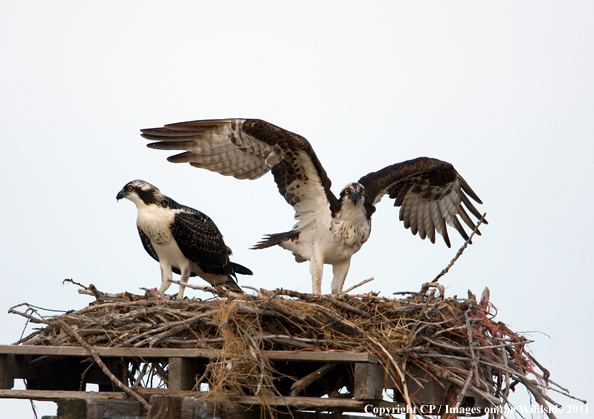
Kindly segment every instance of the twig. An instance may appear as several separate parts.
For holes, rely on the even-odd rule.
[[[539,368],[543,373],[543,378],[547,384],[550,376],[550,372],[543,366],[527,351],[526,352],[526,353],[529,358],[533,363],[539,367]]]
[[[451,372],[446,370],[440,369],[436,369],[434,374],[440,378],[445,379],[461,387],[464,385],[464,381],[457,376]],[[472,391],[480,395],[488,401],[494,406],[500,405],[500,400],[496,397],[477,387],[471,384],[470,383],[469,387]]]
[[[587,401],[574,396],[565,391],[560,390],[555,388],[549,387],[543,387],[548,391],[552,391],[560,394],[571,399],[581,402],[584,404],[587,404]]]
[[[147,336],[165,331],[173,327],[182,326],[186,327],[197,321],[198,321],[215,313],[215,309],[192,317],[188,319],[181,321],[175,322],[171,322],[165,325],[155,329],[150,330],[134,337],[125,342],[126,346],[130,344],[134,341]],[[136,347],[142,346],[148,339],[144,339],[143,341],[139,342],[134,345]]]
[[[184,283],[179,280],[177,280],[171,279],[170,282],[184,287],[211,293],[214,294],[218,294],[215,288],[207,286],[204,286],[196,285],[188,283]]]
[[[140,402],[144,409],[148,411],[149,405],[145,399],[118,379],[103,362],[94,348],[90,345],[69,325],[58,317],[57,320],[65,330],[75,338],[83,347],[89,351],[94,360],[106,376],[127,394],[133,397]]]
[[[136,387],[139,385],[146,374],[149,364],[145,362],[141,371],[136,379],[133,384],[132,387]]]
[[[9,315],[10,314],[16,314],[26,318],[30,321],[37,324],[45,324],[49,323],[45,320],[36,318],[36,317],[15,310],[13,309],[23,304],[19,304],[19,305],[13,307],[8,310]]]
[[[238,330],[248,339],[249,351],[255,362],[259,364],[260,370],[260,380],[258,384],[257,389],[255,393],[256,396],[260,395],[261,390],[265,379],[265,375],[266,369],[264,358],[261,353],[259,346],[251,334],[247,332],[235,321],[235,324]]]
[[[297,396],[309,385],[323,377],[326,373],[337,365],[336,363],[327,363],[322,366],[315,371],[309,374],[293,383],[290,394],[291,397]]]
[[[478,378],[478,372],[477,367],[478,361],[475,355],[473,347],[474,346],[472,332],[471,324],[469,314],[472,310],[472,306],[465,311],[468,341],[468,345],[471,357],[471,365],[468,372],[468,375],[461,390],[458,394],[456,398],[456,402],[454,410],[457,410],[460,406],[464,398],[466,392],[474,375]]]
[[[407,417],[412,418],[414,410],[411,403],[409,396],[405,377],[398,365],[392,356],[385,348],[382,344],[370,336],[369,339],[381,349],[388,358],[398,374],[400,380],[401,392],[404,398],[408,408],[407,411]]]
[[[528,383],[523,383],[526,387],[534,396],[539,405],[541,406],[547,415],[551,419],[556,419],[556,415],[551,411],[553,410],[547,407],[546,400],[547,400],[553,404],[560,408],[561,406],[557,404],[545,395],[537,388]]]
[[[443,269],[440,274],[435,277],[432,282],[436,282],[443,276],[448,273],[449,270],[454,264],[457,260],[462,254],[478,230],[479,226],[483,223],[486,215],[485,212],[478,222],[472,233],[463,245],[458,251],[454,258],[451,261],[446,268]]]
[[[536,341],[530,340],[525,340],[527,341],[515,342],[511,342],[503,344],[498,345],[482,346],[475,346],[474,349],[477,350],[481,350],[492,349],[508,347],[520,345],[524,345],[528,343],[532,343]]]
[[[261,293],[260,290],[254,287],[246,285],[242,285],[242,288],[249,289],[255,291],[258,295],[258,297]]]
[[[67,278],[62,281],[62,284],[69,283],[71,283],[80,287],[86,290],[89,288],[84,285],[74,281],[73,279]]]
[[[505,388],[503,392],[502,399],[503,400],[507,402],[510,389],[510,385],[511,379],[509,373],[506,371],[502,371],[504,375],[505,379]],[[501,356],[502,362],[505,367],[508,367],[508,360],[506,355],[506,351],[501,351]],[[498,409],[496,419],[500,419],[503,414],[503,409]]]
[[[340,307],[357,314],[362,316],[366,318],[370,318],[372,317],[369,313],[364,311],[345,302],[341,301],[329,296],[325,296],[325,298],[332,302],[334,304]]]
[[[340,292],[339,295],[344,294],[346,294],[355,289],[365,284],[374,280],[374,277],[370,278],[369,278],[351,287],[346,290]]]
[[[274,298],[282,291],[282,288],[278,289],[272,294],[272,295],[268,297],[262,307],[262,314],[265,311],[272,300]]]

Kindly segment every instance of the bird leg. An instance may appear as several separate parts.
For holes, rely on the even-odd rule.
[[[167,265],[160,263],[162,278],[162,283],[160,289],[159,287],[159,292],[164,293],[169,288],[171,284],[172,274],[172,269],[170,265]]]
[[[188,263],[188,266],[184,267],[182,267],[181,271],[181,275],[178,296],[177,294],[177,299],[179,300],[183,299],[184,289],[185,291],[185,286],[180,283],[184,284],[188,282],[191,272],[191,265],[190,267]]]
[[[332,294],[339,294],[342,290],[350,265],[350,258],[342,262],[333,264],[333,278],[331,286]]]
[[[312,288],[313,294],[321,295],[321,287],[323,272],[323,263],[320,258],[319,258],[314,255],[310,261],[310,269],[312,277]]]

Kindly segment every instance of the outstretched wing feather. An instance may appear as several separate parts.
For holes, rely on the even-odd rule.
[[[464,239],[468,239],[468,235],[460,223],[460,219],[471,229],[476,228],[476,224],[464,208],[464,205],[472,215],[479,219],[482,217],[468,197],[479,203],[483,203],[467,183],[457,172],[451,164],[435,159],[423,157],[395,164],[362,177],[359,181],[365,187],[368,212],[371,213],[375,210],[374,206],[387,194],[395,200],[394,205],[400,207],[399,217],[404,223],[405,228],[410,228],[413,234],[418,234],[423,239],[427,237],[435,243],[435,230],[442,236],[447,246],[451,246],[447,230],[447,225],[454,227]]]
[[[307,223],[321,213],[329,214],[338,206],[338,201],[330,190],[331,183],[309,142],[303,137],[261,120],[226,119],[218,120],[194,121],[167,125],[162,128],[141,129],[143,138],[156,142],[147,145],[152,148],[166,150],[184,150],[185,152],[169,157],[168,160],[175,163],[185,163],[239,179],[257,179],[272,169],[273,175],[279,191],[288,203],[293,206],[302,225]]]

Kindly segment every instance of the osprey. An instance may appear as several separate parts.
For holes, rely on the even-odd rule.
[[[431,158],[423,157],[391,165],[366,175],[345,187],[337,198],[331,191],[331,182],[309,142],[301,136],[261,120],[251,119],[224,119],[186,122],[167,125],[161,128],[142,129],[142,137],[156,142],[147,145],[151,148],[165,150],[186,150],[167,159],[171,162],[184,163],[241,179],[256,179],[271,171],[280,193],[294,209],[297,222],[291,231],[268,235],[253,247],[259,249],[277,245],[292,252],[297,262],[309,260],[314,294],[320,294],[324,263],[333,266],[332,294],[341,292],[350,264],[351,258],[369,238],[371,227],[371,216],[376,210],[375,206],[385,194],[395,200],[394,205],[400,207],[400,219],[412,233],[435,242],[435,231],[441,234],[447,246],[451,247],[446,225],[453,226],[464,239],[469,239],[458,217],[474,230],[476,225],[461,203],[479,220],[481,216],[468,197],[479,203],[483,203],[450,163]]]
[[[116,199],[127,198],[135,204],[138,210],[137,227],[143,246],[150,256],[160,263],[162,283],[159,292],[164,293],[171,285],[172,271],[181,275],[181,282],[186,283],[190,276],[199,276],[213,286],[224,285],[241,292],[235,280],[235,274],[253,275],[250,270],[229,260],[231,249],[225,245],[222,235],[212,220],[201,212],[178,203],[160,192],[158,188],[142,180],[135,180],[126,184],[118,193]],[[177,299],[183,298],[184,286],[180,286]]]

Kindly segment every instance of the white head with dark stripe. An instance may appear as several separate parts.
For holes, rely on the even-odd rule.
[[[158,188],[147,182],[142,180],[133,180],[125,185],[117,194],[116,199],[119,200],[125,198],[129,199],[137,205],[137,207],[141,206],[154,204],[159,205],[166,197],[160,192]]]
[[[363,208],[365,201],[365,187],[361,184],[357,182],[353,182],[346,185],[343,189],[340,194],[340,201],[344,204],[349,201],[355,206],[359,205]]]

